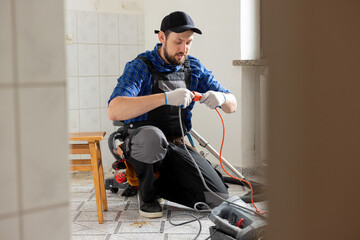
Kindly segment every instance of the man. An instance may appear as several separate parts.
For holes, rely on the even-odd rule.
[[[117,151],[125,156],[126,160],[135,170],[139,183],[139,197],[140,207],[139,211],[142,216],[153,218],[162,216],[162,209],[157,200],[159,197],[191,207],[198,202],[205,202],[211,207],[217,206],[222,201],[207,191],[193,162],[183,145],[183,135],[191,129],[191,111],[194,105],[192,90],[204,94],[199,101],[212,109],[219,107],[226,113],[235,112],[237,105],[235,97],[216,80],[212,74],[201,64],[199,60],[189,55],[194,33],[203,34],[200,30],[194,26],[194,22],[186,13],[177,11],[166,16],[162,21],[160,31],[155,31],[160,42],[155,47],[153,51],[147,51],[126,64],[123,75],[118,79],[118,83],[109,99],[108,112],[110,120],[122,120],[127,126],[127,135],[121,147]],[[224,198],[228,197],[227,187],[222,180],[221,175],[211,166],[209,162],[189,146],[188,150],[200,169],[207,185],[211,190]]]

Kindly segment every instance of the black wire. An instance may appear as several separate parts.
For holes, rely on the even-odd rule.
[[[198,238],[202,230],[202,225],[200,221],[200,219],[204,218],[205,216],[206,218],[206,215],[199,218],[192,214],[188,213],[184,213],[182,214],[178,214],[171,217],[170,216],[169,222],[171,225],[176,226],[182,226],[182,225],[196,221],[198,221],[199,225],[199,230],[197,234],[194,239],[195,240]],[[170,221],[175,217],[177,217],[178,216],[190,216],[194,218],[195,219],[184,222],[180,223],[174,223]]]
[[[183,144],[184,148],[187,152],[195,166],[199,174],[201,180],[205,189],[209,191],[209,193],[223,201],[239,209],[242,209],[261,217],[264,219],[266,219],[266,217],[256,211],[251,209],[237,204],[229,201],[220,196],[214,192],[208,187],[202,174],[196,162],[188,150],[186,146],[185,141],[183,140]],[[182,135],[183,138],[184,139],[184,132],[182,124],[181,113],[181,109],[179,106],[179,119],[180,127]]]
[[[203,240],[208,240],[209,239],[217,232],[218,228],[215,228],[214,231],[210,236]]]
[[[185,144],[185,140],[183,140],[183,144],[185,149],[189,155],[193,162],[199,174],[205,188],[213,195],[228,203],[236,208],[245,210],[249,212],[257,215],[265,219],[265,216],[264,216],[253,210],[249,208],[245,207],[242,206],[232,202],[230,202],[220,196],[211,190],[207,185],[198,166],[192,156],[189,152]],[[198,221],[200,227],[198,233],[194,239],[195,240],[197,239],[200,234],[202,229],[202,225],[199,219],[195,216],[191,214],[179,214],[174,216],[169,219],[169,223],[175,226],[180,226],[194,221]],[[171,222],[171,219],[176,216],[180,216],[178,215],[185,215],[190,216],[194,218],[194,220],[187,221],[179,224],[175,224]],[[181,109],[179,106],[179,119],[180,127],[183,139],[184,139],[184,132],[182,124],[181,113]],[[213,234],[212,234],[207,238],[205,240],[209,239],[215,233],[217,229],[216,229]]]

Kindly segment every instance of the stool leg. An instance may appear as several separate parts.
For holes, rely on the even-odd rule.
[[[103,216],[101,198],[101,193],[99,177],[99,172],[97,155],[96,146],[95,142],[89,142],[89,147],[90,151],[92,168],[94,184],[95,189],[96,203],[97,207],[98,219],[99,223],[103,223]]]
[[[107,200],[105,188],[104,175],[102,161],[101,153],[100,144],[99,142],[96,143],[97,149],[97,154],[99,169],[99,177],[100,183],[99,181],[100,186],[101,194],[103,209],[104,211],[108,211]]]

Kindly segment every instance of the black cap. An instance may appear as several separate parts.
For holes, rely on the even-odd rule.
[[[190,16],[185,13],[186,12],[177,11],[171,13],[163,18],[161,25],[160,31],[156,30],[153,32],[158,33],[161,31],[165,32],[165,31],[169,30],[173,32],[180,33],[188,30],[192,30],[198,34],[202,34],[202,33],[199,29],[194,26],[194,23]]]

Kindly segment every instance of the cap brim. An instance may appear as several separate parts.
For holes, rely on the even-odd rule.
[[[192,30],[197,33],[199,34],[203,34],[202,33],[199,29],[189,25],[183,25],[185,26],[181,26],[176,28],[170,29],[172,31],[178,33],[184,32],[188,30]]]
[[[183,25],[185,26],[176,27],[178,28],[169,29],[170,31],[178,33],[184,32],[188,30],[192,30],[197,33],[200,34],[202,34],[201,30],[197,29],[199,28],[194,28],[193,26],[187,25]],[[154,30],[155,34],[157,34],[161,31],[159,30]]]

